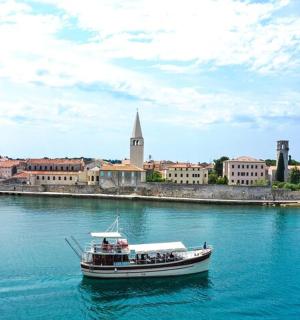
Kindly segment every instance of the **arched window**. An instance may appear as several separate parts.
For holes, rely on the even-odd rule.
[[[94,181],[94,176],[92,176],[92,181]]]

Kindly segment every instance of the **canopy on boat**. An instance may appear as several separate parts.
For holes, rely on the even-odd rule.
[[[185,251],[187,250],[183,243],[181,242],[169,242],[167,243],[155,243],[145,244],[129,245],[129,249],[133,251],[138,254],[148,253],[159,252]]]
[[[106,238],[122,238],[121,234],[118,232],[91,232],[91,236],[93,237]]]

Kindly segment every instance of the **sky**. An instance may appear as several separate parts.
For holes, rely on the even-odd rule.
[[[12,157],[74,157],[81,156],[112,159],[121,159],[129,156],[129,143],[136,111],[138,108],[145,142],[145,158],[198,162],[211,161],[223,155],[234,157],[246,155],[262,159],[275,158],[277,140],[290,140],[290,155],[300,161],[300,0],[247,1],[243,0],[41,0],[0,0],[0,154]]]

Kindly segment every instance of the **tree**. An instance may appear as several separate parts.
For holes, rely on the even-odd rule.
[[[223,176],[225,177],[218,177],[216,183],[217,184],[227,185],[228,184],[228,180],[227,176]]]
[[[226,156],[222,156],[221,158],[214,160],[214,169],[216,173],[219,177],[223,175],[223,162],[227,160],[228,160],[230,159]]]
[[[214,170],[210,172],[209,171],[208,178],[208,184],[216,184],[218,177],[215,171]]]
[[[294,167],[293,167],[290,173],[289,179],[290,183],[295,184],[296,184],[300,183],[300,171],[296,166]]]
[[[149,182],[163,182],[166,180],[162,178],[162,174],[158,171],[152,171],[147,173],[146,181]]]
[[[265,160],[266,166],[276,166],[276,160],[271,159],[267,159]]]
[[[278,162],[277,166],[276,175],[276,181],[283,182],[284,182],[284,160],[283,155],[284,154],[280,153]]]

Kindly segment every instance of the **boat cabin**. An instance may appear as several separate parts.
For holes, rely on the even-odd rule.
[[[125,238],[118,232],[94,232],[90,235],[95,238],[85,252],[83,259],[84,261],[97,266],[120,266],[138,264],[151,264],[171,262],[184,259],[180,253],[186,252],[187,248],[180,242],[157,243],[147,244],[129,245],[126,238]]]

